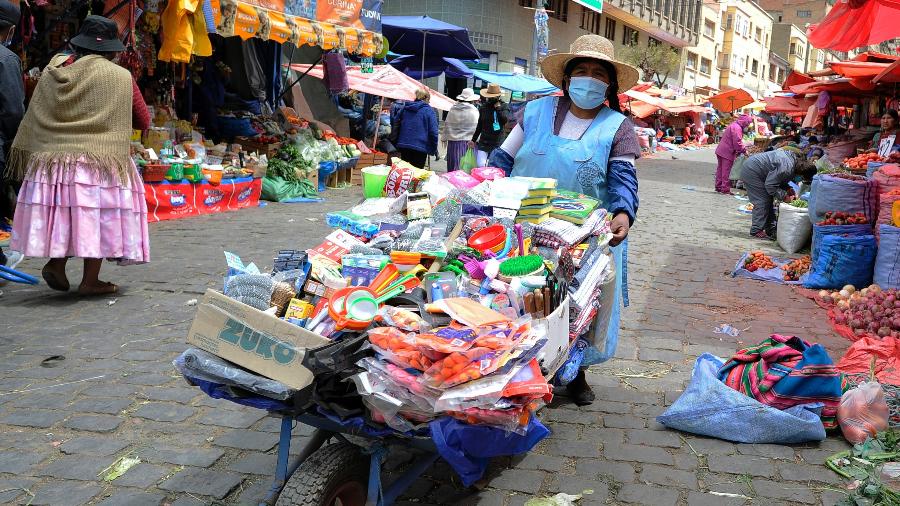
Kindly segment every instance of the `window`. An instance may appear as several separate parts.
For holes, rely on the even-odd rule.
[[[623,40],[622,44],[626,46],[632,46],[637,45],[638,41],[638,31],[626,25],[623,25]]]
[[[736,33],[740,34],[743,20],[742,20],[741,16],[737,15],[736,15],[734,19],[734,26],[733,28]]]
[[[604,36],[611,41],[615,41],[616,31],[616,21],[611,18],[607,18],[606,20]]]
[[[768,49],[769,45],[769,33],[766,33],[765,36],[765,45]]]
[[[547,3],[549,4],[548,11],[548,15],[553,18],[557,19],[566,23],[568,19],[568,0],[549,0]]]
[[[776,67],[770,65],[768,73],[768,78],[769,80],[774,82],[776,79]]]
[[[790,55],[795,55],[796,53],[796,44],[792,42],[790,45],[789,54]]]
[[[725,16],[725,21],[723,24],[726,30],[732,30],[733,28],[734,23],[734,19],[732,14],[728,14],[726,15],[722,15]]]
[[[703,34],[708,37],[712,38],[714,37],[715,23],[714,21],[708,19],[704,19]]]
[[[648,47],[654,47],[660,44],[660,42],[659,40],[652,37],[648,37]]]
[[[745,74],[749,69],[750,58],[746,57],[741,57],[741,62],[743,63],[743,67]]]
[[[825,63],[824,62],[824,52],[821,50],[820,49],[817,53],[817,62],[821,64]]]
[[[701,58],[700,63],[700,73],[706,75],[710,75],[712,63],[711,59],[705,58]]]
[[[797,10],[795,15],[799,18],[807,18],[811,17],[811,10]]]
[[[600,34],[601,23],[600,22],[600,14],[593,10],[582,6],[581,22],[580,27],[594,34]]]
[[[742,68],[742,64],[740,67],[739,64],[739,57],[735,54],[731,55],[731,62],[730,69],[734,71],[736,73]]]
[[[759,65],[759,64],[758,60],[754,59],[752,60],[751,69],[751,74],[755,76],[756,75],[758,75]]]
[[[718,53],[717,66],[720,69],[728,69],[730,61],[730,56],[725,53]]]
[[[686,68],[691,69],[697,69],[697,63],[698,55],[688,51],[686,61]]]
[[[754,37],[755,41],[760,42],[762,41],[762,29],[758,27],[757,27],[755,31]]]

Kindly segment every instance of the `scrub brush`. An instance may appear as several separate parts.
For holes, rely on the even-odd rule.
[[[501,262],[499,270],[501,275],[508,278],[525,276],[539,274],[544,270],[543,259],[538,255],[528,255],[509,258]]]

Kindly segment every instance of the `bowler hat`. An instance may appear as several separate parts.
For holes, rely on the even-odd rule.
[[[10,0],[0,0],[0,22],[5,22],[14,25],[18,24],[20,19],[20,15],[19,0],[12,1]]]
[[[118,37],[119,29],[117,24],[112,20],[102,16],[94,15],[89,15],[85,19],[78,34],[70,40],[70,44],[77,47],[98,52],[118,52],[123,51],[125,47]]]

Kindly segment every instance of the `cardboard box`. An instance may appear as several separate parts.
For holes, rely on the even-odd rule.
[[[313,381],[313,373],[301,365],[306,351],[328,344],[330,340],[227,297],[219,292],[208,290],[198,308],[187,337],[188,343],[263,376],[279,381],[295,389],[301,389]]]

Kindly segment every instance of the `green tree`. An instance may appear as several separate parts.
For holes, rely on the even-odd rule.
[[[655,81],[660,88],[665,82],[671,73],[675,73],[681,65],[681,58],[678,52],[670,46],[663,44],[652,44],[641,48],[637,45],[624,47],[620,54],[622,59],[638,68],[643,74],[643,81]]]

